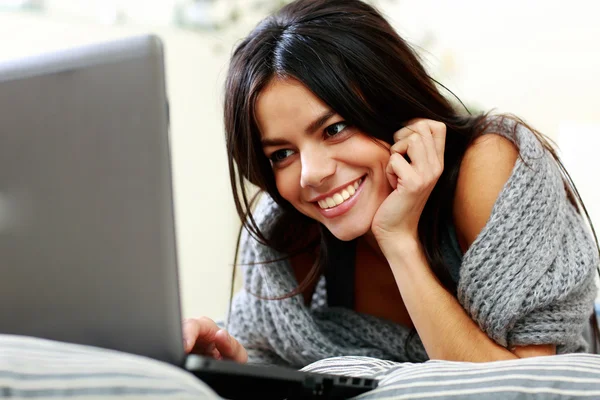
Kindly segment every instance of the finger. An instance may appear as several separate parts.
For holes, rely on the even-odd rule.
[[[393,153],[390,157],[388,164],[386,168],[386,176],[390,184],[395,191],[399,184],[403,185],[407,182],[415,180],[416,176],[416,172],[404,157],[397,153]]]
[[[197,346],[194,350],[195,353],[198,354],[211,357],[212,358],[219,360],[223,358],[215,343],[216,342],[212,342],[208,344],[204,348],[200,349]]]
[[[407,126],[410,125],[415,125],[422,122],[430,121],[429,119],[425,118],[418,117],[410,120],[406,121],[405,125]]]
[[[189,353],[190,351],[195,350],[203,352],[212,350],[208,347],[212,342],[213,344],[216,333],[220,329],[214,321],[206,317],[202,317],[197,319],[186,319],[183,323],[183,329],[184,345],[185,351]]]
[[[437,121],[432,121],[431,126],[431,135],[433,139],[435,145],[436,153],[437,157],[443,168],[446,139],[447,128],[445,124]]]
[[[389,183],[393,190],[396,190],[398,183],[398,177],[394,172],[394,170],[391,164],[392,158],[393,157],[399,155],[395,152],[390,158],[387,165],[386,170],[386,177]]]
[[[246,349],[234,338],[225,330],[221,329],[216,333],[215,340],[216,348],[224,358],[232,360],[241,363],[246,363],[248,359],[248,355]]]
[[[437,165],[439,165],[439,163],[437,151],[436,144],[431,131],[429,129],[425,132],[422,132],[421,135],[427,154],[427,161],[431,170],[437,169]]]
[[[410,159],[410,163],[417,171],[422,172],[426,171],[430,163],[430,157],[429,152],[435,152],[435,149],[432,148],[428,150],[423,137],[419,134],[412,134],[412,135],[394,144],[390,149],[390,153],[397,153],[401,155],[407,155]],[[433,143],[432,141],[431,147],[433,147]]]
[[[406,125],[406,126],[402,128],[394,133],[393,138],[394,142],[397,142],[402,140],[408,137],[413,134],[418,133],[412,126],[408,125]]]
[[[415,118],[405,122],[404,127],[394,133],[394,141],[398,141],[410,136],[415,133],[422,134],[429,133],[428,121],[437,122],[435,121],[429,120],[422,118]]]
[[[198,325],[195,320],[191,319],[185,319],[182,324],[182,328],[184,348],[185,352],[189,353],[193,347],[196,341],[197,333],[199,329]]]
[[[406,127],[400,130],[394,134],[394,140],[401,140],[409,136],[413,133],[419,133],[424,139],[428,147],[431,143],[435,149],[435,153],[429,152],[428,150],[429,159],[432,166],[437,167],[439,164],[443,168],[446,134],[446,125],[443,123],[438,121],[420,118],[416,118],[408,121]]]

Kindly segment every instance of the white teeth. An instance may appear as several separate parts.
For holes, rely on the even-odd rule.
[[[319,206],[323,209],[331,208],[341,204],[346,200],[353,196],[363,180],[361,177],[361,179],[350,185],[346,188],[330,197],[323,199],[318,201]]]

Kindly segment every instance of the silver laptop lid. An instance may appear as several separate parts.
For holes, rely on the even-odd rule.
[[[0,333],[27,335],[110,348],[143,355],[178,364],[183,362],[168,131],[168,115],[162,45],[155,36],[143,36],[0,63],[0,259],[2,275],[0,282]]]

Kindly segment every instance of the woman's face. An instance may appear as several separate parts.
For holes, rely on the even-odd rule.
[[[271,160],[278,193],[303,214],[323,224],[340,240],[351,240],[369,232],[376,211],[392,190],[386,177],[386,167],[390,156],[388,144],[381,142],[382,146],[354,127],[347,125],[344,120],[296,79],[273,79],[257,98],[256,113],[265,155]]]

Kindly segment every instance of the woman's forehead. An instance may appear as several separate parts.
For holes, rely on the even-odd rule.
[[[258,125],[261,132],[261,136],[281,135],[292,130],[298,130],[302,129],[329,108],[324,102],[315,95],[298,80],[291,78],[274,78],[269,83],[261,92],[257,98],[256,109],[256,116]]]

